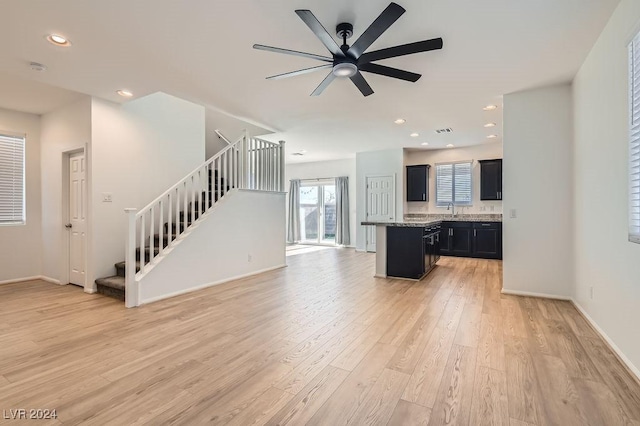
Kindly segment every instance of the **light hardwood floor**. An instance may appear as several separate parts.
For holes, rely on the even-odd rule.
[[[0,286],[0,409],[33,408],[57,409],[58,419],[49,424],[195,424],[387,425],[640,425],[640,388],[601,339],[568,302],[501,295],[501,261],[442,258],[437,268],[422,283],[372,278],[374,255],[345,250],[325,250],[287,258],[290,267],[127,311],[120,302],[98,295],[88,295],[73,286],[62,287],[38,281]]]

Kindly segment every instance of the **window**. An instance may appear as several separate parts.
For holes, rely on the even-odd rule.
[[[0,225],[23,224],[25,221],[25,138],[16,136],[4,135],[0,134]]]
[[[464,161],[466,162],[446,163],[436,164],[436,206],[447,206],[450,202],[455,205],[466,206],[472,205],[472,161]]]
[[[630,67],[630,135],[629,158],[629,240],[633,242],[640,243],[640,33],[635,36],[629,47]]]

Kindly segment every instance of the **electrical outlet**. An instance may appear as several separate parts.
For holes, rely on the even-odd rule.
[[[112,193],[102,193],[102,202],[112,202]]]
[[[590,299],[593,299],[594,295],[594,289],[591,285],[590,290]]]
[[[252,259],[251,253],[250,255],[249,253],[247,258],[249,263],[253,260]]]
[[[510,209],[510,218],[514,219],[517,218],[517,213],[516,209]]]

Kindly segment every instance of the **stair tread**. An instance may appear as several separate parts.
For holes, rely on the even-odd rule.
[[[120,276],[115,275],[115,276],[100,278],[96,279],[96,284],[99,285],[120,290],[125,290],[125,278]]]

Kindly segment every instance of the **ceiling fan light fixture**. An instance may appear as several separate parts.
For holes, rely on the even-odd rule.
[[[358,71],[357,65],[347,62],[342,63],[335,64],[332,70],[333,75],[337,77],[351,77],[355,75]]]

